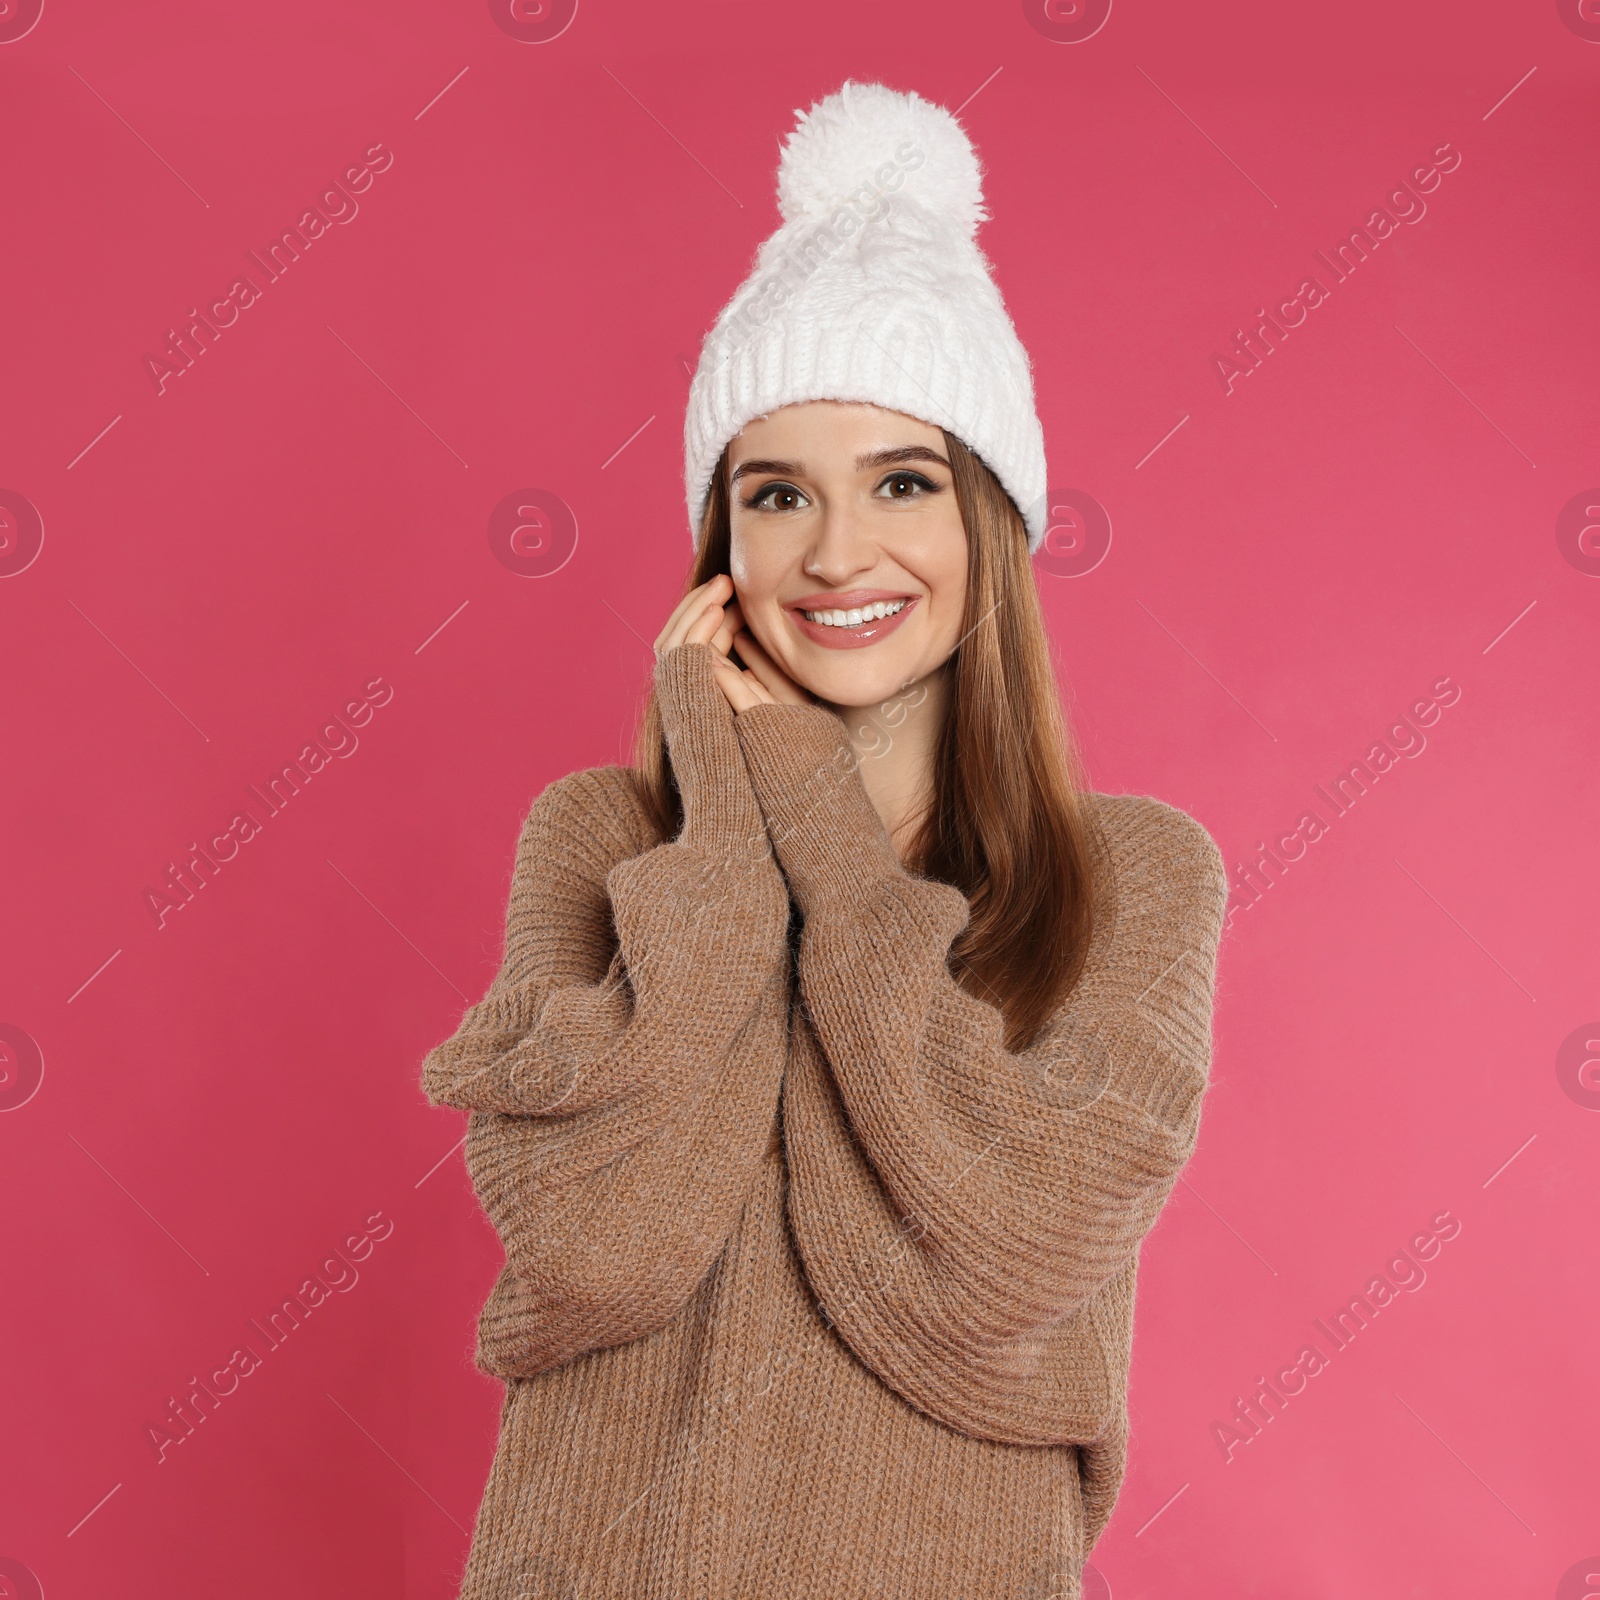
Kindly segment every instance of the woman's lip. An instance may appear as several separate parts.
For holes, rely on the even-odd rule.
[[[873,604],[880,601],[889,602],[914,598],[910,593],[868,589],[857,589],[843,592],[816,592],[787,603],[790,607],[813,611],[832,609],[848,610]]]
[[[897,613],[863,623],[856,627],[834,627],[812,622],[796,608],[787,608],[795,626],[805,637],[826,648],[844,650],[861,648],[875,644],[892,632],[911,614],[919,597],[910,597]]]

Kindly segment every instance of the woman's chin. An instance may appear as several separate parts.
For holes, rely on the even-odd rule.
[[[876,709],[908,692],[923,674],[914,664],[885,659],[880,662],[869,659],[871,651],[851,651],[841,659],[818,663],[807,661],[804,673],[793,673],[796,682],[820,700],[842,710]]]

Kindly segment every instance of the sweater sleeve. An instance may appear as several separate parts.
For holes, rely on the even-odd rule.
[[[422,1063],[422,1084],[429,1101],[470,1112],[465,1159],[474,1187],[504,1246],[507,1261],[480,1319],[478,1363],[497,1376],[530,1376],[590,1349],[623,1343],[656,1330],[681,1308],[723,1249],[775,1123],[786,1013],[788,900],[738,748],[731,710],[712,676],[710,647],[693,643],[666,653],[655,671],[662,715],[686,816],[678,839],[657,843],[626,768],[577,772],[551,785],[535,802],[521,830],[508,909],[504,961],[488,992]]]
[[[869,799],[840,721],[824,708],[762,705],[740,712],[735,725],[779,860],[804,918],[798,968],[800,996],[820,1051],[798,1052],[784,1096],[794,1231],[822,1308],[861,1360],[913,1404],[967,1434],[1004,1443],[1093,1445],[1088,1512],[1099,1529],[1125,1426],[1127,1337],[1137,1253],[1194,1146],[1209,1066],[1212,989],[1226,885],[1220,854],[1203,827],[1174,807],[1140,797],[1099,797],[1114,815],[1105,869],[1115,886],[1078,986],[1027,1050],[1007,1051],[1000,1011],[957,985],[946,962],[971,911],[959,889],[904,871]]]

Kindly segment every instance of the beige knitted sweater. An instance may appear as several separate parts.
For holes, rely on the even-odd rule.
[[[479,1321],[476,1364],[506,1382],[499,1437],[460,1594],[474,1600],[1078,1600],[1082,1564],[1112,1510],[1124,1474],[1132,1314],[1138,1251],[1194,1146],[1209,1064],[1213,977],[1227,886],[1219,851],[1197,821],[1150,797],[1089,795],[1113,889],[1079,985],[1030,1049],[1007,1052],[999,1013],[956,985],[945,956],[970,911],[958,889],[903,870],[854,766],[842,722],[824,708],[763,704],[734,715],[712,677],[710,646],[687,643],[664,655],[655,676],[686,817],[679,838],[663,843],[646,822],[632,768],[577,771],[544,790],[520,831],[503,966],[486,996],[422,1065],[428,1099],[470,1112],[466,1165],[507,1257]]]

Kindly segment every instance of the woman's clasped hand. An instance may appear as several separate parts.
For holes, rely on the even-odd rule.
[[[683,643],[708,643],[713,650],[715,678],[735,713],[760,703],[812,704],[817,702],[776,664],[745,625],[730,575],[723,573],[690,590],[675,608],[654,644],[656,659]]]

